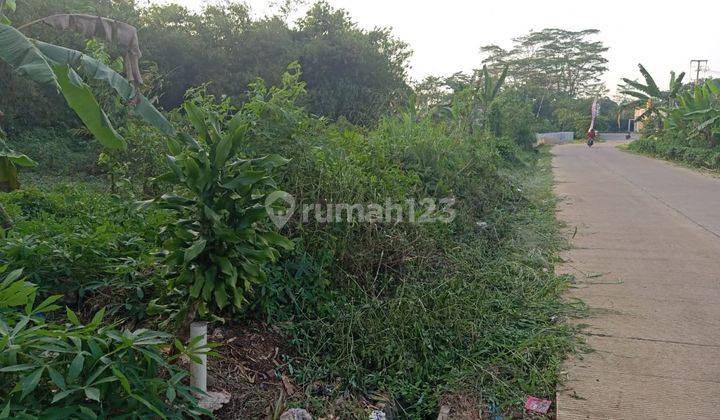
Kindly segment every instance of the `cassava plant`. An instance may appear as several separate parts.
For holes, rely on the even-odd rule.
[[[275,154],[253,159],[240,157],[240,151],[249,126],[242,111],[229,118],[227,112],[216,110],[201,99],[195,98],[185,102],[184,109],[198,139],[185,135],[179,136],[185,141],[168,140],[168,147],[171,153],[166,159],[171,170],[157,179],[176,186],[174,194],[166,194],[152,201],[156,206],[176,212],[177,222],[165,227],[164,261],[168,268],[168,295],[164,306],[158,301],[152,306],[157,310],[169,308],[180,336],[186,337],[188,327],[198,312],[202,315],[213,314],[226,308],[242,309],[247,303],[254,287],[266,280],[264,265],[280,256],[278,249],[292,249],[292,242],[270,229],[265,204],[266,196],[277,189],[272,177],[273,170],[289,161]]]
[[[194,359],[207,348],[196,345],[186,346],[176,342],[177,354],[167,358],[164,353],[164,347],[168,346],[172,338],[169,334],[142,329],[133,331],[115,329],[115,325],[103,325],[104,310],[98,311],[89,323],[83,323],[72,310],[66,309],[66,323],[52,323],[48,319],[59,319],[57,302],[63,295],[50,296],[36,304],[37,286],[22,279],[22,270],[15,270],[6,275],[0,282],[0,384],[0,418],[177,418],[197,418],[210,413],[198,406],[190,387],[182,382],[188,374],[174,363],[176,359],[184,355]],[[0,275],[7,267],[0,266]]]

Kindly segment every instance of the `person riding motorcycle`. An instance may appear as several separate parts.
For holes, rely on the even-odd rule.
[[[597,135],[597,134],[596,130],[592,129],[591,128],[588,132],[587,137],[587,143],[588,147],[592,147],[592,146]]]

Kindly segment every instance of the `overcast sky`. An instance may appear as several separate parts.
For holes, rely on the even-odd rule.
[[[720,78],[720,0],[691,0],[676,2],[612,0],[599,1],[555,0],[534,1],[505,0],[490,2],[475,0],[446,0],[442,1],[404,0],[328,0],[335,7],[344,8],[361,27],[391,26],[395,35],[410,44],[413,51],[410,74],[416,81],[428,75],[449,75],[457,71],[468,71],[481,65],[482,56],[478,48],[489,43],[509,47],[513,37],[535,30],[552,27],[574,30],[593,28],[601,30],[599,37],[610,49],[607,55],[610,69],[605,78],[609,89],[613,90],[621,77],[640,78],[636,63],[643,63],[662,87],[666,85],[671,70],[690,72],[690,59],[709,59],[710,74]],[[247,0],[255,14],[261,16],[271,11],[269,0]],[[207,0],[147,0],[157,3],[173,1],[198,10]],[[308,7],[301,7],[300,13]]]

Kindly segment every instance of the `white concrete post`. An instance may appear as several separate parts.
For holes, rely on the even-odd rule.
[[[207,354],[198,355],[200,363],[191,362],[190,379],[190,384],[205,393],[207,392]],[[190,327],[190,339],[192,343],[197,337],[203,337],[198,341],[197,345],[203,347],[207,344],[207,322],[193,322]]]

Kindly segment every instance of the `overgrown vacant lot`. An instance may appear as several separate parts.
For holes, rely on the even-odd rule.
[[[553,267],[562,244],[555,219],[547,151],[523,151],[505,139],[474,138],[430,121],[395,118],[385,119],[378,129],[365,133],[348,125],[322,124],[288,103],[277,103],[287,91],[281,89],[266,99],[250,103],[244,110],[260,108],[303,120],[274,122],[293,133],[271,147],[291,160],[278,176],[278,185],[307,202],[384,202],[387,196],[399,202],[407,196],[457,197],[457,216],[453,224],[412,224],[306,223],[293,219],[281,232],[296,244],[267,270],[267,280],[255,288],[242,312],[218,311],[214,316],[221,317],[218,352],[223,356],[215,373],[226,388],[239,390],[225,414],[262,416],[285,390],[276,374],[290,378],[300,391],[283,399],[287,406],[309,407],[312,413],[365,416],[369,405],[388,404],[404,416],[420,417],[434,413],[441,402],[466,397],[479,409],[497,405],[502,412],[519,406],[526,395],[553,396],[560,361],[575,345],[570,328],[558,321],[576,310],[559,299],[568,279],[555,277]],[[91,171],[75,181],[49,174],[44,168],[51,166],[38,158],[38,167],[20,191],[2,194],[0,200],[14,222],[0,248],[0,255],[9,270],[23,268],[27,280],[40,286],[40,294],[63,294],[62,302],[88,321],[100,308],[126,328],[166,328],[164,315],[150,315],[157,298],[165,293],[167,273],[157,262],[156,252],[162,249],[163,227],[177,223],[170,211],[151,209],[138,211],[132,183],[113,195]],[[250,383],[252,372],[230,384],[225,379],[236,358],[252,367],[248,358],[269,334],[279,334],[282,366],[271,366],[258,377],[275,385],[265,392]],[[58,146],[55,162],[92,161],[93,147],[78,152]],[[245,142],[249,154],[263,155],[269,145],[262,130]],[[248,327],[259,334],[238,349],[233,339]],[[267,322],[261,329],[254,319]]]
[[[363,31],[342,11],[319,2],[293,27],[279,16],[254,20],[245,5],[210,6],[197,15],[175,5],[140,8],[124,2],[78,2],[108,13],[106,18],[75,13],[36,20],[55,13],[87,11],[71,1],[52,3],[33,0],[28,8],[0,0],[1,87],[0,198],[0,384],[0,417],[33,418],[159,417],[180,418],[211,416],[198,402],[199,390],[190,385],[188,367],[209,356],[209,390],[229,392],[230,401],[213,414],[220,418],[277,418],[288,408],[303,408],[317,417],[366,418],[376,409],[403,418],[432,418],[446,404],[460,418],[499,415],[522,417],[527,396],[553,399],[561,361],[578,347],[578,338],[565,320],[582,312],[582,303],[561,300],[569,279],[555,275],[554,265],[564,244],[556,220],[548,151],[534,146],[533,132],[545,128],[574,130],[588,123],[580,111],[593,102],[585,95],[596,87],[596,74],[585,74],[536,110],[520,80],[537,80],[538,75],[505,61],[521,59],[511,54],[472,73],[410,85],[407,73],[408,47],[385,30]],[[598,32],[546,30],[522,38],[546,46],[568,36],[575,41],[562,56],[606,49],[586,39]],[[188,338],[192,321],[209,321],[209,347]],[[336,204],[363,209],[358,213],[327,214]],[[214,67],[241,51],[249,61],[229,62],[226,71]],[[249,49],[263,39],[274,54]],[[138,41],[148,52],[136,64]],[[395,210],[369,216],[378,205]]]

